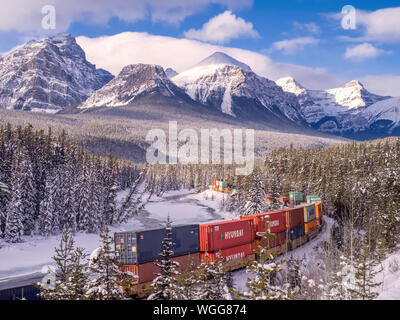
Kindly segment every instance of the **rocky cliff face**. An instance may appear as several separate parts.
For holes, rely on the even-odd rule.
[[[370,92],[357,80],[350,81],[341,87],[325,90],[309,90],[304,88],[292,78],[288,77],[277,80],[276,83],[286,92],[295,94],[301,107],[301,113],[305,120],[312,126],[320,131],[347,136],[354,138],[361,136],[371,137],[378,128],[381,137],[382,125],[390,129],[387,133],[393,132],[393,126],[398,126],[397,115],[395,106],[397,99],[389,99],[390,97],[376,95]],[[384,121],[380,121],[381,126],[377,126],[374,119],[378,119],[384,117]]]
[[[83,103],[78,107],[83,109],[86,108],[106,106],[108,107],[119,106],[124,106],[133,103],[134,100],[148,94],[156,94],[167,97],[175,97],[190,100],[182,89],[178,88],[167,76],[161,66],[145,64],[134,64],[124,67],[118,75],[106,85],[100,89],[96,91]]]
[[[31,41],[0,57],[0,108],[15,109],[49,112],[56,112],[68,106],[76,105],[83,101],[95,90],[100,88],[114,77],[109,72],[99,69],[87,61],[84,52],[71,35],[59,35],[39,41]]]
[[[212,106],[217,109],[227,114],[237,117],[241,117],[249,119],[263,117],[267,120],[270,119],[278,119],[292,121],[298,123],[303,123],[303,119],[299,111],[300,108],[296,98],[293,94],[287,94],[274,82],[263,77],[258,76],[246,65],[224,54],[219,53],[215,53],[190,69],[183,72],[171,79],[188,94],[193,99],[203,104]]]

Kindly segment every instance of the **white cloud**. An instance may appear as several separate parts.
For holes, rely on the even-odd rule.
[[[400,76],[396,75],[367,75],[360,78],[359,79],[365,86],[368,90],[374,93],[382,95],[393,96],[400,96]]]
[[[206,8],[208,5],[218,3],[230,9],[246,8],[252,5],[253,0],[195,0],[191,1],[183,0],[173,0],[169,1],[161,0],[115,0],[111,1],[107,0],[71,0],[67,1],[63,0],[0,0],[0,31],[16,31],[22,33],[33,33],[46,34],[48,31],[41,28],[41,22],[44,15],[41,14],[41,10],[44,5],[53,5],[56,10],[56,32],[63,32],[75,21],[82,21],[92,24],[105,24],[113,17],[117,17],[126,22],[131,22],[151,18],[152,22],[161,21],[175,24],[181,22],[187,17]]]
[[[364,43],[348,48],[347,48],[345,53],[344,56],[345,59],[352,60],[358,62],[365,61],[363,60],[375,58],[381,55],[386,54],[390,54],[390,51],[387,51],[379,49],[373,46],[372,44],[368,43]]]
[[[339,37],[343,40],[357,42],[375,41],[385,43],[400,43],[400,7],[395,7],[393,8],[385,8],[370,12],[356,9],[356,28],[361,30],[363,34],[361,37],[355,37],[345,36]],[[331,17],[340,21],[343,18],[343,14],[332,14]]]
[[[193,29],[184,32],[184,36],[187,38],[210,42],[222,43],[226,43],[233,39],[244,37],[256,38],[260,37],[259,36],[258,32],[253,28],[253,24],[251,22],[247,22],[243,19],[237,16],[230,11],[226,11],[212,18],[202,26],[202,28],[197,30]]]
[[[267,51],[271,52],[276,51],[281,51],[286,55],[294,54],[300,51],[304,51],[305,46],[310,45],[314,45],[319,43],[319,40],[313,37],[297,37],[299,38],[287,39],[275,42],[272,45]]]
[[[320,29],[320,28],[317,24],[313,22],[309,23],[304,23],[294,22],[293,24],[295,29],[298,30],[304,30],[310,33],[317,34],[321,32]]]
[[[126,65],[136,63],[159,64],[165,68],[171,67],[180,73],[218,50],[222,51],[247,64],[258,74],[273,80],[287,76],[292,76],[305,86],[314,89],[324,89],[334,87],[343,84],[345,80],[330,74],[323,68],[313,68],[290,64],[286,64],[272,61],[268,56],[253,51],[210,44],[194,40],[152,35],[146,33],[127,32],[115,35],[96,38],[78,37],[77,41],[85,51],[89,61],[111,72],[115,75]]]

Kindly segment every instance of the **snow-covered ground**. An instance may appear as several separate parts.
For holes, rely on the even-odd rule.
[[[387,257],[378,268],[380,269],[382,266],[382,271],[377,275],[376,280],[383,283],[378,289],[379,295],[378,300],[400,300],[400,250],[392,254]]]
[[[224,216],[218,214],[218,203],[220,198],[217,192],[215,192],[214,201],[210,200],[205,200],[203,194],[194,194],[194,192],[189,190],[180,190],[165,193],[162,197],[155,197],[147,204],[143,213],[123,224],[109,227],[111,233],[119,231],[129,231],[162,227],[169,215],[175,225],[191,223],[198,223],[217,220],[223,220]],[[27,236],[23,238],[24,242],[20,243],[12,244],[0,242],[0,285],[3,279],[40,272],[43,266],[53,263],[52,258],[54,254],[54,248],[59,246],[61,235],[47,237],[39,236]],[[99,235],[79,232],[74,237],[77,246],[85,248],[89,254],[98,247],[100,242]],[[117,200],[121,201],[128,191],[123,191],[118,194]]]
[[[162,197],[155,197],[146,205],[143,213],[123,224],[109,227],[111,232],[122,231],[129,231],[162,227],[169,215],[175,225],[193,223],[209,222],[237,218],[234,214],[224,211],[221,205],[228,195],[210,190],[198,193],[188,190],[166,192]],[[53,264],[52,257],[54,253],[54,248],[59,245],[60,235],[46,238],[39,236],[25,237],[23,243],[14,244],[0,243],[0,288],[2,283],[11,279],[24,279],[30,275],[39,275],[44,265]],[[378,299],[400,299],[400,251],[391,255],[382,263],[383,270],[376,279],[383,282],[379,289],[380,295]],[[300,258],[306,257],[307,260],[317,263],[320,259],[317,248],[321,245],[321,242],[327,239],[330,229],[334,223],[332,219],[325,218],[326,223],[321,233],[311,241],[287,254]],[[76,245],[85,248],[89,254],[99,246],[100,240],[97,234],[76,233],[75,238]],[[233,272],[235,290],[247,291],[246,281],[249,274],[244,269]],[[120,192],[117,199],[121,201],[127,192]]]

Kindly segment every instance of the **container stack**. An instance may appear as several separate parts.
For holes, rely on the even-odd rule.
[[[304,211],[303,207],[298,207],[296,208],[291,208],[286,210],[286,218],[287,228],[288,232],[287,239],[291,241],[291,248],[295,248],[299,246],[306,241],[305,236],[306,238],[305,228]]]
[[[321,202],[321,198],[319,196],[315,195],[307,195],[306,198],[306,202],[310,204],[311,203],[319,203]]]
[[[205,262],[210,261],[214,261],[218,258],[225,262],[229,262],[233,264],[237,261],[245,259],[245,258],[253,255],[254,229],[253,220],[232,220],[226,221],[200,225],[200,242],[201,260]]]
[[[292,191],[290,192],[289,193],[289,203],[293,206],[299,205],[303,200],[303,196],[302,192],[296,192]]]
[[[162,242],[165,237],[165,228],[161,229],[157,229],[141,231],[125,232],[118,232],[114,234],[115,249],[119,260],[125,271],[130,271],[137,276],[137,283],[143,283],[151,281],[155,278],[155,273],[160,272],[154,262],[161,259],[160,254],[162,250]],[[172,260],[179,262],[182,269],[190,264],[199,265],[200,261],[200,254],[199,225],[186,225],[182,226],[173,227],[171,236],[173,244],[171,247],[173,254]]]
[[[313,238],[318,232],[318,226],[316,214],[316,204],[309,204],[302,207],[304,211],[304,220],[305,232],[309,239]]]

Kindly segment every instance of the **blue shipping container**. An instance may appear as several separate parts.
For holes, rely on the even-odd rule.
[[[32,285],[27,285],[21,287],[2,289],[0,291],[0,300],[41,300],[43,299],[37,295],[40,293],[40,290],[36,287]]]
[[[315,204],[311,204],[313,205],[308,205],[304,207],[304,218],[305,222],[308,222],[313,220],[317,217],[316,216]]]
[[[121,263],[126,264],[140,264],[153,261],[160,259],[160,253],[162,250],[162,242],[165,237],[165,228],[157,229],[140,231],[124,232],[118,232],[114,234],[115,248],[118,256]],[[171,236],[173,244],[171,248],[174,257],[194,253],[200,251],[199,229],[199,225],[186,225],[173,227]]]
[[[289,234],[289,238],[290,240],[294,240],[305,235],[305,229],[304,224],[299,226],[298,226],[289,230],[288,232]]]

